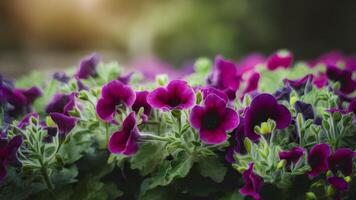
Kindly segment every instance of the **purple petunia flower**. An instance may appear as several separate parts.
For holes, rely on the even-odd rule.
[[[273,119],[276,123],[276,129],[282,129],[287,128],[291,121],[291,114],[287,108],[283,105],[278,103],[274,96],[264,93],[256,96],[252,101],[249,107],[246,108],[245,113],[245,133],[248,138],[253,141],[259,140],[260,136],[254,130],[255,126],[260,126],[262,122],[267,122],[268,119]]]
[[[328,161],[330,170],[335,174],[338,172],[336,171],[340,171],[346,176],[348,176],[352,174],[353,157],[355,157],[356,155],[356,153],[351,150],[352,149],[344,148],[340,148],[336,150],[334,154],[330,156]]]
[[[260,74],[257,72],[253,72],[249,77],[247,80],[246,86],[243,92],[243,96],[248,93],[253,92],[251,91],[256,91],[258,89],[258,85],[260,78]]]
[[[7,169],[6,169],[8,165],[17,166],[21,166],[21,164],[18,159],[17,156],[17,152],[23,141],[23,140],[22,136],[18,135],[14,136],[10,141],[6,140],[8,139],[0,138],[0,181],[2,181],[5,177],[7,173]]]
[[[227,151],[225,158],[227,162],[231,163],[235,162],[234,155],[236,153],[242,154],[246,154],[247,151],[244,144],[245,135],[244,132],[244,119],[242,118],[240,118],[240,122],[236,129],[235,128],[232,132],[231,143],[230,147]]]
[[[303,155],[304,153],[304,149],[301,147],[295,147],[288,151],[284,151],[279,153],[279,158],[282,160],[286,160],[286,166],[290,166],[292,163],[294,164],[298,162]]]
[[[352,79],[352,71],[347,69],[340,69],[334,66],[329,66],[327,67],[327,71],[326,73],[329,79],[333,81],[338,81],[340,84],[340,91],[343,93],[347,94],[351,94],[356,88],[356,81]]]
[[[70,77],[64,72],[57,72],[55,73],[54,73],[52,77],[56,80],[63,83],[68,83],[70,79]]]
[[[125,83],[125,85],[130,83],[132,76],[134,73],[135,72],[130,72],[130,73],[124,76],[120,76],[116,79],[122,82],[124,85]]]
[[[299,79],[294,80],[284,79],[283,82],[287,85],[289,86],[297,92],[300,96],[305,94],[311,91],[312,87],[313,75],[311,74],[309,74]]]
[[[348,108],[348,112],[353,112],[355,116],[356,114],[356,98],[354,98],[349,104]]]
[[[133,105],[132,106],[132,110],[137,114],[140,108],[142,107],[144,108],[144,112],[142,113],[141,117],[144,123],[145,122],[146,122],[151,113],[152,108],[150,104],[147,101],[147,97],[149,93],[148,91],[138,91],[140,92],[136,92],[136,99]]]
[[[241,75],[238,74],[238,72],[236,64],[231,61],[227,60],[226,60],[221,56],[217,56],[215,59],[214,68],[212,74],[210,74],[207,80],[208,85],[224,91],[230,99],[234,99],[236,96],[235,92],[239,89],[242,79]]]
[[[76,105],[75,99],[76,95],[75,93],[69,94],[64,94],[58,93],[56,94],[55,94],[50,102],[46,107],[46,113],[60,113],[68,115],[68,112],[72,110]]]
[[[75,126],[78,120],[77,118],[68,116],[64,114],[60,113],[50,113],[50,116],[52,119],[56,124],[58,128],[59,134],[64,136],[68,134]]]
[[[328,84],[328,79],[326,74],[324,73],[318,72],[318,75],[316,76],[314,76],[313,83],[317,88],[322,88]]]
[[[259,176],[254,173],[253,174],[253,169],[254,163],[250,163],[249,166],[249,168],[245,171],[243,173],[243,179],[246,185],[239,190],[242,195],[249,196],[255,199],[256,200],[260,200],[261,198],[260,194],[258,193],[261,191],[263,184],[263,179]]]
[[[285,86],[275,91],[273,95],[276,99],[277,100],[285,100],[289,102],[290,98],[291,88],[289,86]]]
[[[108,148],[111,153],[118,154],[123,154],[128,156],[131,155],[135,154],[138,150],[138,146],[139,134],[136,122],[135,112],[131,112],[125,119],[121,130],[116,132],[112,134],[109,141]]]
[[[97,75],[97,73],[96,68],[100,61],[100,57],[98,54],[94,53],[84,58],[80,61],[80,67],[75,76],[76,78],[81,79],[87,79],[90,77],[96,77]]]
[[[295,102],[294,107],[297,113],[301,113],[304,119],[304,120],[313,119],[314,119],[315,115],[314,117],[314,113],[313,106],[311,104],[305,103],[301,101],[299,101],[299,100]]]
[[[312,147],[308,155],[308,164],[310,165],[311,169],[310,173],[309,171],[309,176],[311,177],[315,177],[322,173],[326,172],[328,169],[328,157],[330,156],[331,152],[330,146],[327,144],[321,143],[323,144],[318,144]]]
[[[32,117],[38,119],[39,119],[39,114],[34,112],[30,113],[29,113],[19,122],[18,127],[21,129],[25,128],[30,122],[30,120]]]
[[[211,94],[215,94],[216,95],[222,99],[226,102],[230,101],[229,100],[227,95],[222,91],[218,89],[212,87],[206,86],[208,87],[204,87],[200,88],[201,93],[202,91],[203,99],[204,99]]]
[[[337,177],[329,177],[327,180],[327,181],[332,187],[338,191],[346,191],[348,188],[348,184],[343,178]]]
[[[158,88],[154,90],[147,96],[147,100],[150,105],[155,108],[162,109],[160,110],[166,111],[176,109],[183,110],[181,109],[186,109],[192,107],[195,103],[195,95],[194,91],[187,83],[187,82],[180,80],[172,80],[165,88],[163,87]]]
[[[192,110],[190,115],[190,119],[191,125],[195,128],[199,130],[200,137],[203,142],[210,144],[218,144],[224,142],[227,138],[226,132],[232,130],[238,126],[239,122],[239,117],[237,113],[232,109],[227,107],[227,102],[222,99],[214,94],[210,94],[204,101],[204,106],[195,106]]]
[[[238,74],[241,75],[242,75],[248,72],[253,71],[256,67],[257,65],[262,64],[265,62],[265,57],[261,54],[257,53],[253,53],[244,57],[239,61],[238,66]]]
[[[274,70],[280,67],[285,68],[289,68],[292,64],[293,59],[293,55],[289,51],[285,50],[281,50],[273,54],[267,59],[266,64],[267,69],[272,70]]]
[[[103,120],[108,122],[112,122],[114,114],[118,111],[117,108],[119,106],[131,106],[133,105],[136,98],[136,94],[135,93],[130,86],[126,85],[125,85],[121,82],[117,80],[113,80],[103,86],[101,98],[98,100],[96,108],[97,113],[99,117]]]

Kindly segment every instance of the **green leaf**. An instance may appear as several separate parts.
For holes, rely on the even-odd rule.
[[[77,181],[76,178],[78,174],[78,170],[76,166],[73,166],[69,168],[64,168],[58,171],[55,171],[53,175],[52,176],[53,183],[54,183],[56,187],[68,184],[73,183]]]
[[[143,176],[145,176],[155,170],[158,164],[162,162],[165,155],[163,145],[160,144],[162,143],[145,143],[140,146],[140,147],[138,152],[131,159],[131,168],[134,169],[138,169]]]
[[[219,199],[220,200],[243,200],[245,197],[238,192],[240,191],[235,190],[235,191],[225,194],[224,196]]]
[[[162,164],[154,175],[144,180],[141,186],[141,195],[144,195],[147,191],[157,187],[158,186],[165,186],[169,184],[176,178],[182,178],[186,176],[189,172],[192,166],[193,166],[193,162],[192,157],[188,155],[183,151],[182,151],[178,153],[176,158],[171,161],[167,161]]]
[[[220,158],[215,156],[211,156],[209,157],[205,157],[200,159],[199,162],[199,170],[202,176],[204,177],[208,177],[215,181],[219,183],[223,181],[227,171],[227,169],[223,162],[219,159]]]
[[[139,196],[139,200],[172,200],[174,199],[174,195],[172,195],[172,191],[169,188],[165,187],[160,187],[149,191],[144,195],[140,197]]]

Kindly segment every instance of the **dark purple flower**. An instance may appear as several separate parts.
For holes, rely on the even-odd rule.
[[[238,90],[242,79],[241,75],[238,74],[238,72],[236,64],[231,61],[227,60],[226,60],[221,56],[216,56],[215,61],[214,68],[212,74],[209,76],[207,81],[208,85],[212,86],[218,89],[222,90],[228,95],[229,99],[234,99],[236,91]]]
[[[222,99],[214,94],[210,94],[204,101],[204,106],[195,106],[192,110],[190,115],[190,119],[191,125],[195,128],[199,130],[200,137],[203,142],[210,144],[218,144],[224,142],[227,138],[226,132],[232,130],[238,126],[239,122],[239,117],[237,113],[232,109],[227,107],[227,102]]]
[[[136,98],[136,94],[135,93],[131,88],[130,86],[126,85],[125,85],[121,82],[117,80],[113,80],[103,86],[102,91],[101,98],[98,100],[96,110],[99,117],[103,120],[108,122],[112,122],[114,114],[118,111],[117,108],[119,106],[132,106]]]
[[[312,88],[313,75],[311,74],[309,74],[299,79],[294,80],[284,79],[283,82],[287,85],[289,86],[297,92],[300,96],[305,94],[309,92]]]
[[[41,96],[42,96],[42,90],[41,92],[40,88],[36,87],[32,87],[29,89],[14,89],[20,91],[26,98],[26,100],[28,105],[33,104],[35,100]]]
[[[278,103],[274,96],[264,93],[256,96],[252,101],[249,107],[246,108],[245,113],[245,133],[248,138],[253,141],[259,140],[260,136],[254,130],[255,126],[260,126],[262,122],[267,122],[268,119],[273,119],[276,123],[276,129],[283,129],[288,127],[291,121],[291,114],[287,108],[283,105]]]
[[[330,156],[328,161],[330,170],[335,174],[338,172],[336,171],[340,171],[346,176],[348,176],[352,174],[353,157],[355,157],[356,155],[356,153],[351,150],[352,149],[344,148],[340,148],[336,150],[334,154]]]
[[[79,79],[76,80],[77,83],[78,91],[87,90],[89,90],[89,88]]]
[[[96,68],[100,61],[100,56],[94,53],[84,58],[80,61],[80,67],[75,76],[79,79],[87,79],[90,77],[96,77],[97,75],[97,73]]]
[[[300,102],[299,100],[295,102],[294,107],[297,112],[297,113],[301,113],[304,119],[304,120],[313,119],[314,119],[314,113],[313,106],[311,104],[305,103],[301,101]]]
[[[187,83],[187,82],[180,80],[172,80],[165,88],[163,87],[158,88],[154,90],[147,96],[147,100],[150,105],[155,108],[161,109],[165,111],[176,109],[183,110],[181,109],[186,109],[192,107],[195,103],[195,94],[193,90]]]
[[[23,120],[19,122],[18,127],[21,129],[25,128],[30,122],[30,120],[32,117],[38,119],[39,119],[39,114],[34,112],[27,114],[23,119]]]
[[[17,152],[23,141],[23,140],[22,136],[19,135],[15,136],[9,141],[7,139],[1,138],[0,139],[0,181],[2,181],[5,177],[7,173],[7,167],[8,165],[17,166],[21,166],[21,164],[18,159],[17,156]]]
[[[285,86],[281,88],[276,91],[273,95],[275,96],[276,100],[285,100],[289,102],[290,98],[291,88],[289,86]]]
[[[347,69],[340,69],[334,66],[329,66],[327,67],[327,71],[326,73],[329,79],[333,81],[338,81],[340,84],[340,91],[343,93],[347,94],[351,94],[356,88],[356,81],[352,79],[352,71]]]
[[[343,178],[335,177],[329,177],[327,180],[327,181],[332,187],[338,191],[346,191],[348,188],[348,184]]]
[[[152,108],[150,104],[147,101],[147,97],[149,93],[148,91],[138,91],[140,92],[136,92],[136,99],[133,105],[132,106],[132,110],[137,114],[140,108],[142,107],[144,108],[144,112],[142,113],[141,117],[143,121],[143,122],[147,121],[149,116],[150,116]]]
[[[75,126],[78,120],[77,118],[68,116],[64,114],[60,113],[50,113],[50,116],[52,119],[56,124],[58,128],[59,134],[64,136],[68,134]]]
[[[355,116],[356,114],[356,98],[354,98],[349,104],[348,108],[348,112],[353,112]]]
[[[292,163],[294,164],[298,162],[303,155],[304,153],[304,149],[301,147],[295,147],[288,151],[283,151],[279,153],[279,158],[282,160],[286,160],[286,166],[290,166]]]
[[[50,102],[46,107],[46,113],[60,113],[68,115],[68,112],[72,110],[76,105],[75,99],[76,95],[75,93],[69,94],[64,94],[58,93],[56,94],[55,94]]]
[[[53,79],[54,79],[60,82],[64,83],[68,83],[70,79],[69,75],[68,77],[67,74],[64,72],[57,72],[53,74]]]
[[[285,50],[281,50],[271,55],[267,60],[266,67],[270,70],[274,70],[280,67],[285,68],[289,68],[292,64],[293,59],[293,55],[289,51]]]
[[[253,171],[253,168],[254,164],[250,162],[249,167],[246,171],[243,172],[243,179],[245,183],[244,187],[243,187],[239,190],[242,195],[249,196],[255,199],[256,200],[260,200],[261,198],[260,194],[258,193],[261,191],[263,184],[263,180],[260,176],[256,175]]]
[[[135,72],[132,72],[128,74],[127,75],[118,77],[117,80],[121,81],[123,84],[129,84],[131,80],[132,76],[134,73]]]
[[[258,85],[260,78],[260,74],[256,72],[253,72],[249,77],[246,83],[246,86],[243,93],[243,96],[248,93],[249,93],[258,89]]]
[[[111,153],[118,154],[131,155],[135,154],[138,150],[138,141],[140,136],[137,127],[135,113],[131,112],[125,119],[121,130],[116,132],[112,134],[109,141],[108,148]]]
[[[236,129],[235,128],[232,132],[231,143],[230,147],[227,151],[225,158],[229,163],[231,163],[235,162],[234,155],[236,153],[242,154],[246,154],[247,151],[244,144],[245,135],[244,132],[244,119],[242,118],[240,118],[240,122]]]
[[[309,176],[311,177],[315,177],[322,173],[326,172],[328,169],[328,159],[331,153],[331,150],[329,145],[327,144],[321,143],[323,144],[318,144],[312,147],[308,155],[308,163],[310,166],[311,167],[311,171],[309,172]]]

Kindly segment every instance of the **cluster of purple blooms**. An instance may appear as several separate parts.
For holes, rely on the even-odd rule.
[[[112,134],[108,143],[108,148],[111,153],[132,156],[139,150],[141,138],[138,122],[143,123],[149,121],[153,110],[159,110],[163,112],[188,112],[190,126],[194,128],[199,135],[202,142],[207,145],[217,145],[229,141],[231,145],[227,151],[226,160],[230,162],[235,162],[234,154],[246,154],[247,150],[244,145],[245,137],[257,144],[261,139],[261,134],[256,132],[255,128],[270,120],[274,121],[277,129],[285,129],[295,122],[295,118],[287,107],[280,100],[289,100],[291,91],[295,91],[300,96],[311,90],[313,85],[318,88],[327,87],[330,81],[339,82],[340,88],[334,93],[339,95],[341,100],[349,103],[349,107],[345,108],[341,104],[336,108],[330,108],[330,111],[338,111],[344,114],[352,112],[356,115],[356,99],[349,96],[356,90],[356,82],[352,75],[356,68],[356,60],[334,53],[309,62],[308,66],[312,68],[320,64],[326,65],[326,72],[318,72],[318,74],[309,74],[297,80],[284,80],[284,87],[272,94],[260,92],[258,86],[261,75],[256,69],[261,64],[265,64],[266,68],[272,71],[281,68],[290,68],[293,63],[293,55],[288,51],[283,50],[275,53],[267,58],[257,54],[247,57],[237,64],[220,56],[216,57],[211,74],[207,78],[205,85],[191,87],[185,80],[172,80],[166,86],[157,88],[151,91],[135,91],[129,83],[131,75],[113,80],[103,86],[101,90],[101,95],[96,104],[96,114],[103,122],[111,124],[120,124],[116,117],[126,111],[131,110],[121,124],[121,129]],[[352,174],[353,159],[356,155],[353,150],[346,148],[340,148],[332,151],[329,145],[321,143],[313,146],[309,151],[299,146],[279,153],[280,160],[286,160],[286,168],[297,163],[305,154],[310,168],[309,177],[313,178],[331,171],[326,180],[339,194],[348,189],[348,184],[344,178]],[[39,119],[38,113],[31,113],[31,104],[42,94],[38,87],[34,87],[26,90],[15,88],[12,83],[0,78],[0,104],[6,117],[13,118],[27,114],[17,127],[23,129],[32,117]],[[76,102],[78,93],[74,92],[70,94],[57,93],[47,105],[45,111],[58,127],[49,127],[43,122],[43,127],[49,130],[53,130],[53,135],[58,134],[64,136],[70,133],[80,119],[72,112],[82,107]],[[9,140],[2,138],[0,142],[0,180],[6,176],[6,166],[10,164],[17,165],[16,153],[22,142],[21,136],[16,136]],[[257,199],[261,199],[260,192],[263,186],[263,178],[254,172],[254,163],[249,163],[248,169],[243,172],[244,187],[240,189],[241,194]],[[100,60],[97,55],[93,54],[81,61],[79,71],[73,76],[79,85],[78,91],[88,89],[80,80],[94,78],[98,75],[96,68]],[[301,101],[297,101],[294,106],[297,111],[303,114],[304,119],[315,119],[312,106]],[[250,104],[244,108],[235,109],[234,101],[240,101],[248,95],[251,99]],[[56,73],[54,78],[61,82],[66,83],[72,78],[63,73]],[[339,62],[346,63],[344,68],[337,67]],[[198,101],[197,95],[201,93],[202,101]]]

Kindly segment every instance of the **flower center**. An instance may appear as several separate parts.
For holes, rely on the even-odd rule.
[[[220,122],[220,117],[217,111],[213,110],[209,111],[203,116],[202,121],[202,128],[209,130],[214,130],[219,126]]]

